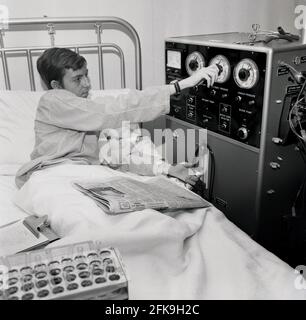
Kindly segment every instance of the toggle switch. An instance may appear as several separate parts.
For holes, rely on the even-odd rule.
[[[212,89],[210,93],[212,95],[210,96],[215,96],[217,92],[215,91],[217,90]]]
[[[268,196],[269,195],[271,195],[275,194],[275,190],[273,189],[271,189],[267,191]]]
[[[275,170],[278,169],[280,169],[280,164],[276,162],[270,162],[270,167]]]
[[[242,140],[246,140],[248,137],[248,129],[245,127],[240,127],[237,131],[237,136]]]

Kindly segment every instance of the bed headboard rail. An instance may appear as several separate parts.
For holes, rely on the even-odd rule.
[[[0,50],[5,86],[7,90],[11,90],[10,78],[7,60],[7,53],[13,53],[24,54],[27,60],[30,85],[32,91],[36,91],[33,66],[33,53],[45,50],[55,46],[55,30],[82,30],[86,29],[93,30],[97,35],[96,42],[91,44],[65,45],[57,46],[68,48],[79,52],[80,49],[97,49],[98,54],[99,74],[99,83],[100,89],[104,89],[103,48],[110,48],[114,50],[120,58],[121,84],[122,89],[126,87],[125,66],[125,62],[123,50],[116,43],[102,43],[101,35],[103,28],[115,29],[127,34],[131,39],[134,45],[135,57],[135,73],[136,89],[142,89],[141,49],[140,40],[138,34],[132,25],[123,19],[115,17],[87,17],[65,18],[51,18],[46,17],[42,18],[16,19],[9,19],[9,29],[0,29]],[[46,30],[50,38],[50,47],[30,47],[26,46],[22,47],[6,47],[4,41],[4,36],[6,32],[23,31],[33,31],[36,30]]]

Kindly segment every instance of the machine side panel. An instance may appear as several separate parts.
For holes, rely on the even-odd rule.
[[[279,248],[282,235],[283,225],[282,227],[283,216],[291,214],[293,204],[299,187],[302,181],[305,168],[302,157],[295,145],[297,141],[289,127],[289,113],[295,101],[301,88],[300,84],[296,83],[292,76],[279,65],[279,60],[291,64],[295,56],[305,56],[305,50],[297,50],[292,52],[276,52],[273,56],[271,70],[272,74],[271,91],[264,93],[269,96],[269,101],[267,113],[266,126],[267,124],[264,144],[263,157],[263,164],[260,170],[259,175],[262,182],[258,191],[260,200],[258,204],[259,210],[259,228],[258,241],[270,250],[277,253]],[[295,68],[300,71],[306,71],[306,63],[304,64],[296,65]]]

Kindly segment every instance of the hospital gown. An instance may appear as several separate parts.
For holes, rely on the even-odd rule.
[[[66,162],[81,164],[99,164],[99,149],[98,140],[101,130],[108,128],[117,128],[121,126],[122,121],[141,122],[151,121],[161,115],[169,112],[170,104],[170,86],[161,86],[151,87],[144,90],[130,90],[126,93],[116,96],[105,96],[98,103],[87,99],[81,98],[66,90],[62,89],[55,89],[47,91],[42,97],[39,102],[35,122],[35,144],[33,152],[31,154],[31,161],[20,168],[16,175],[16,185],[20,188],[29,178],[34,171],[50,166]]]

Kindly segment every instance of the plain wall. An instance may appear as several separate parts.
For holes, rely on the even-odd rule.
[[[190,0],[89,0],[85,1],[73,0],[55,0],[51,1],[41,0],[0,0],[0,4],[8,5],[10,18],[41,17],[45,15],[52,17],[79,16],[116,16],[124,19],[131,23],[139,33],[142,49],[143,87],[164,83],[164,38],[171,36],[237,31],[251,31],[251,23],[259,23],[262,29],[276,29],[280,24],[286,30],[294,32],[294,24],[296,0]],[[111,35],[106,32],[102,35],[103,41],[108,41],[119,37],[128,52],[126,57],[128,78],[127,87],[134,87],[134,77],[132,73],[134,69],[133,47],[128,38],[118,34]],[[119,70],[119,61],[113,61],[111,57],[106,57],[105,62],[108,73],[106,83],[108,88],[119,87],[120,83],[119,78],[113,75]],[[9,65],[18,74],[17,81],[14,85],[16,89],[22,89],[27,81],[26,74],[26,62],[12,60]],[[7,35],[5,41],[12,46],[19,46],[21,40],[36,44],[46,41],[48,44],[48,37],[46,33],[25,38],[23,34],[11,40]],[[88,42],[88,35],[80,32],[71,36],[71,41],[83,41]],[[92,66],[91,73],[95,87],[97,84],[97,76]],[[0,88],[4,87],[2,77],[0,83]],[[55,36],[60,39],[60,35]]]
[[[250,0],[194,0],[190,1],[178,0],[155,0],[154,3],[153,47],[154,51],[154,63],[156,72],[154,82],[159,83],[164,80],[164,39],[171,36],[178,36],[196,34],[205,34],[241,31],[244,32],[252,32],[252,23],[258,23],[262,30],[270,30],[277,31],[277,27],[281,26],[287,31],[297,33],[294,27],[294,20],[295,16],[294,9],[296,5],[296,0],[258,0],[254,1]]]

